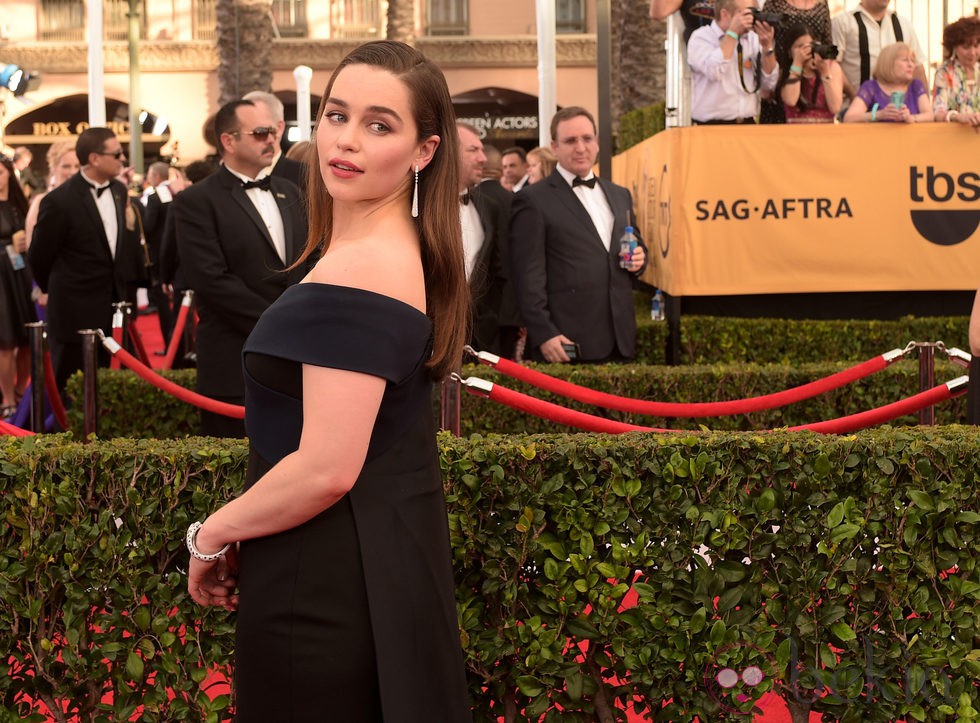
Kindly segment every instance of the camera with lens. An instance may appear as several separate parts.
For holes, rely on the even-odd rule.
[[[836,45],[832,44],[813,43],[811,46],[812,53],[826,60],[835,60],[838,56],[838,49]]]
[[[754,22],[764,22],[773,25],[779,24],[785,19],[785,15],[783,13],[775,12],[768,12],[755,8],[750,8]]]

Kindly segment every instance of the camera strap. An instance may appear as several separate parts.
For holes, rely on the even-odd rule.
[[[744,74],[744,61],[743,48],[740,40],[737,44],[738,73],[740,82],[744,92],[751,95],[757,93],[761,86],[761,52],[757,53],[755,60],[752,63],[755,86],[752,90],[749,90],[745,83]]]

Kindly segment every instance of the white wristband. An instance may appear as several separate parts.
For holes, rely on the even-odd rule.
[[[196,546],[196,537],[202,526],[202,522],[194,522],[189,527],[186,534],[186,545],[188,550],[192,557],[205,562],[212,562],[224,557],[230,547],[230,543],[225,545],[215,553],[209,554],[201,553]]]

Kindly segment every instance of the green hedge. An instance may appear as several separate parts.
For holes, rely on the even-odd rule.
[[[775,688],[799,715],[821,710],[829,719],[853,722],[976,720],[980,708],[979,507],[980,432],[970,427],[883,430],[839,437],[784,433],[712,433],[660,435],[439,438],[457,580],[457,601],[475,719],[613,722],[612,707],[628,702],[660,721],[742,721],[756,695]],[[199,685],[209,669],[227,665],[232,642],[231,615],[192,606],[185,591],[183,531],[240,487],[246,452],[244,444],[206,439],[75,443],[63,435],[0,442],[5,509],[0,560],[0,643],[15,662],[0,672],[0,703],[10,715],[41,721],[23,696],[62,704],[84,721],[125,721],[143,705],[138,720],[221,720],[230,712],[227,697],[210,701]],[[714,677],[724,668],[743,671],[754,664],[765,674],[760,684],[723,693]],[[619,610],[637,570],[636,605]]]
[[[620,116],[618,130],[616,137],[616,152],[621,153],[665,129],[665,103],[661,101],[650,105],[627,112]]]
[[[824,320],[754,319],[702,316],[684,316],[681,323],[681,364],[751,363],[796,365],[824,361],[862,361],[895,348],[904,348],[909,341],[931,342],[942,341],[949,347],[958,347],[968,351],[968,317],[905,318],[898,320]],[[668,331],[666,322],[654,322],[649,319],[649,304],[647,300],[645,316],[638,311],[637,348],[636,362],[664,365]]]
[[[632,365],[539,365],[538,369],[588,388],[629,397],[667,401],[698,402],[745,398],[785,390],[829,375],[851,365],[840,363],[823,363],[795,366],[755,364],[671,367]],[[911,359],[897,362],[890,367],[859,382],[810,400],[777,409],[732,417],[668,420],[613,413],[616,418],[641,424],[682,429],[750,430],[793,426],[839,417],[877,407],[919,392],[917,360]],[[128,371],[100,370],[98,379],[100,408],[99,437],[105,439],[124,436],[175,438],[190,436],[200,432],[196,409],[158,390]],[[558,425],[464,393],[462,401],[461,434],[562,432],[566,430]],[[506,378],[486,366],[466,365],[462,372],[464,376],[477,376],[531,395],[591,413],[595,409],[540,391]],[[942,424],[966,422],[965,397],[936,406],[936,422]],[[937,359],[935,366],[935,382],[941,383],[965,374],[962,368]],[[195,371],[189,369],[164,373],[166,377],[188,388],[194,388]],[[68,412],[73,431],[83,429],[81,405],[77,403]],[[77,376],[69,384],[69,396],[79,400],[81,379]],[[910,415],[897,420],[894,424],[914,424],[918,419]]]

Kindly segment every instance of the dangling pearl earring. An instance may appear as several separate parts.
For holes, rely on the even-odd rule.
[[[418,200],[419,178],[419,166],[416,162],[414,172],[414,187],[411,214],[413,218],[418,218],[419,214]]]

